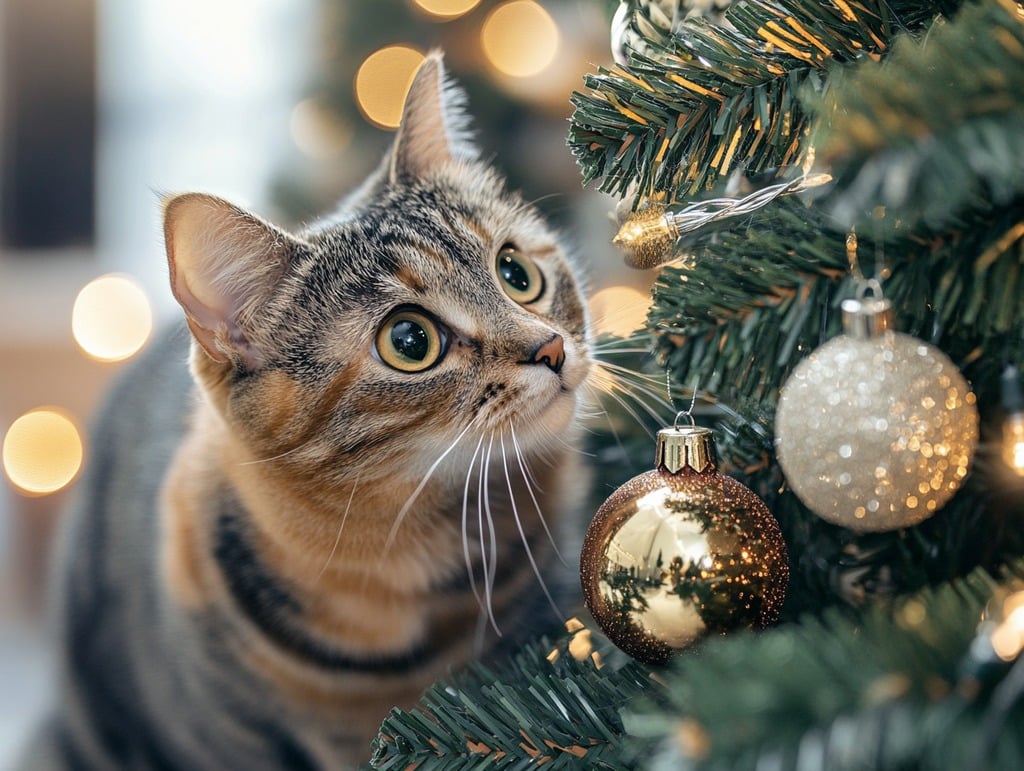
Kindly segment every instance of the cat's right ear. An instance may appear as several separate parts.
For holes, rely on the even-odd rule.
[[[249,370],[257,370],[264,361],[264,332],[259,322],[261,312],[297,251],[301,248],[301,242],[259,218],[216,196],[191,193],[167,198],[164,203],[164,229],[172,292],[184,310],[187,323],[196,341],[214,361]]]
[[[393,183],[400,177],[418,177],[440,164],[453,159],[472,160],[477,158],[478,152],[470,137],[468,117],[465,112],[466,97],[462,89],[447,77],[442,52],[433,49],[425,58],[415,75],[406,98],[401,119],[391,152],[390,167],[390,178]]]

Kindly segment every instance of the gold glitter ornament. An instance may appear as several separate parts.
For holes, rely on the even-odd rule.
[[[894,331],[892,305],[882,297],[866,298],[863,286],[857,298],[842,303],[844,332],[817,349],[795,369],[781,390],[776,417],[776,445],[778,460],[791,487],[803,503],[826,521],[857,531],[886,531],[912,526],[931,516],[950,499],[966,478],[978,438],[978,417],[974,395],[956,366],[939,349],[911,336]]]
[[[581,580],[586,606],[602,630],[619,648],[644,663],[660,664],[706,635],[742,628],[761,628],[777,620],[790,574],[785,545],[777,523],[763,502],[749,488],[717,471],[712,433],[707,428],[674,426],[658,432],[655,470],[638,475],[616,490],[600,507],[586,533],[581,556]]]

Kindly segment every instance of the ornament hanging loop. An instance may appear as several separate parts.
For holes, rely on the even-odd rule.
[[[689,422],[689,426],[692,428],[696,428],[696,423],[695,419],[691,413],[692,407],[686,410],[681,410],[676,413],[672,426],[674,430],[680,430],[679,422],[681,418],[686,418]]]
[[[874,299],[880,301],[885,299],[881,283],[876,277],[869,279],[861,279],[858,284],[855,294],[856,299],[860,301],[864,301],[869,290],[873,292]]]
[[[699,380],[695,378],[692,390],[691,398],[689,407],[684,410],[678,410],[675,416],[672,427],[677,430],[680,428],[679,421],[681,417],[686,417],[689,421],[691,427],[696,428],[696,421],[692,414],[696,404],[698,390]],[[672,393],[671,373],[666,369],[665,377],[666,387],[666,393],[670,406],[675,406],[675,400]]]

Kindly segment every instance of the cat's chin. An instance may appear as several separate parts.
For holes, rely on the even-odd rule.
[[[523,449],[533,449],[536,445],[549,446],[553,442],[561,441],[561,435],[574,424],[577,410],[577,400],[574,391],[560,389],[554,396],[546,399],[542,397],[531,399],[508,420],[514,428],[517,441]]]

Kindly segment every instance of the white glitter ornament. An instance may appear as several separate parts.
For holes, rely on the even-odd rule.
[[[826,521],[857,531],[886,531],[912,526],[931,516],[950,499],[966,478],[978,438],[978,416],[974,396],[960,372],[945,354],[927,343],[892,329],[892,303],[880,297],[865,298],[863,290],[857,298],[842,303],[844,333],[820,347],[799,364],[782,388],[776,418],[777,457],[789,483],[801,501]]]

